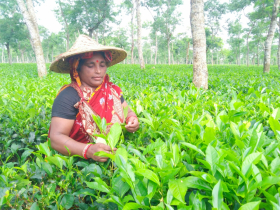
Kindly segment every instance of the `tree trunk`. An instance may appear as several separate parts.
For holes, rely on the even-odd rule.
[[[95,38],[95,40],[98,44],[99,39],[98,36],[98,31],[96,30],[92,32],[94,33],[93,34]]]
[[[154,64],[157,64],[157,52],[158,48],[157,44],[158,46],[157,41],[157,31],[155,34],[155,39],[156,37],[155,42],[156,46],[155,47],[155,55]]]
[[[278,66],[278,70],[280,70],[280,34],[279,32],[279,36],[278,40],[279,38],[278,43],[278,49],[277,56]],[[278,25],[280,31],[280,17],[279,19],[279,22]]]
[[[9,62],[10,66],[12,64],[12,60],[11,56],[10,47],[9,43],[4,44],[6,45],[8,57]]]
[[[252,29],[253,31],[254,24],[253,24],[250,30],[247,34],[247,66],[249,66],[249,40],[248,42],[249,38],[249,34],[250,36]]]
[[[168,64],[169,66],[171,62],[170,61],[170,56],[171,58],[170,53],[170,40],[168,37],[167,41],[168,45]]]
[[[17,0],[20,9],[25,21],[29,31],[30,35],[34,48],[36,59],[38,72],[38,76],[41,77],[47,75],[47,72],[44,57],[43,51],[40,39],[37,21],[35,16],[35,12],[33,6],[32,0],[26,0],[27,7],[27,9],[23,0]]]
[[[248,41],[249,37],[249,33],[247,36],[247,68],[249,65],[249,45]]]
[[[139,61],[141,69],[144,69],[145,67],[144,58],[143,60],[142,46],[141,39],[142,39],[141,35],[142,36],[141,32],[142,30],[141,18],[140,5],[140,0],[136,0],[136,5],[137,21],[137,39],[138,51]]]
[[[259,67],[259,43],[258,41],[257,48],[257,64]]]
[[[280,0],[275,0],[274,2],[273,13],[271,19],[271,21],[268,33],[267,38],[265,42],[264,57],[264,67],[263,72],[265,73],[269,73],[270,71],[270,65],[271,51],[271,47],[274,35],[277,22],[277,14],[280,1]]]
[[[172,43],[172,63],[174,66],[174,61],[173,48],[173,41]]]
[[[236,65],[238,65],[238,58],[237,47],[236,50]]]
[[[151,55],[150,59],[150,63],[148,64],[152,64],[152,59],[153,61],[152,54],[152,45],[150,51],[151,52],[150,57]]]
[[[189,54],[189,48],[190,42],[186,42],[189,44],[187,44],[186,55],[186,64],[188,64]]]
[[[191,21],[191,27],[193,42],[193,82],[195,86],[199,88],[201,87],[205,89],[208,89],[208,71],[206,61],[206,37],[205,33],[204,14],[204,4],[203,0],[192,0],[190,1],[191,5],[190,19]]]
[[[2,47],[2,58],[1,56],[2,60],[2,64],[3,63],[5,62],[4,53],[4,47]]]
[[[134,1],[132,0],[132,5],[133,5],[131,9],[131,64],[134,64],[133,54],[134,50],[134,24],[133,26],[134,18]]]
[[[22,63],[25,63],[24,56],[24,50],[21,50],[21,55]]]
[[[62,6],[61,5],[61,1],[60,0],[58,1],[59,3],[60,9],[62,18],[63,18],[65,24],[66,36],[66,48],[68,52],[69,46],[69,33],[68,24],[63,12]]]
[[[237,60],[239,60],[238,64],[240,67],[241,63],[241,53],[240,42],[240,38],[239,41],[239,47],[238,45],[239,49],[239,59]]]
[[[91,29],[88,30],[89,34],[89,38],[90,36],[92,39],[93,34],[93,30]]]

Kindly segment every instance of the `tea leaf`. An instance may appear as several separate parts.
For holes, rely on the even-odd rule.
[[[223,191],[221,183],[221,180],[219,180],[219,181],[214,187],[212,191],[213,203],[213,207],[219,210],[220,209],[222,209],[223,197]]]
[[[218,162],[218,154],[216,150],[209,144],[206,150],[206,161],[210,164],[213,175],[216,173],[217,165],[216,165]]]
[[[62,198],[60,204],[63,208],[68,209],[69,209],[73,206],[74,202],[74,196],[70,194],[65,194]]]
[[[168,184],[170,192],[171,192],[173,196],[183,203],[185,203],[185,195],[187,191],[188,188],[184,185],[184,183],[183,179],[175,179],[177,180],[173,179],[174,180],[170,179]]]
[[[147,169],[138,169],[138,170],[134,172],[137,174],[143,176],[148,179],[154,182],[159,185],[160,185],[159,179],[157,175],[152,171]]]
[[[38,206],[37,202],[34,202],[31,207],[30,210],[40,210],[39,206]]]
[[[256,202],[251,202],[241,206],[238,210],[258,210],[259,209],[259,205],[261,202],[262,201],[258,201]]]
[[[122,131],[121,127],[119,123],[115,123],[110,129],[110,131],[107,138],[108,138],[107,141],[108,139],[108,144],[111,148],[112,149],[116,146],[119,140],[120,136],[120,135]]]

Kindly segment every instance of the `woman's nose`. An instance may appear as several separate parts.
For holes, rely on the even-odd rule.
[[[98,64],[96,67],[96,73],[100,73],[101,72],[100,67]]]

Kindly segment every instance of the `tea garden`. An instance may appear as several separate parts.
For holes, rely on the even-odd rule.
[[[108,135],[104,136],[112,146],[117,145],[117,153],[108,155],[111,159],[104,163],[99,163],[76,156],[63,156],[51,149],[47,137],[51,116],[52,104],[60,87],[70,82],[69,76],[49,72],[48,77],[41,79],[37,78],[36,64],[0,64],[0,209],[95,209],[126,210],[135,209],[172,210],[237,209],[244,210],[267,209],[280,210],[280,122],[280,72],[275,65],[269,74],[262,74],[262,67],[253,66],[219,65],[209,66],[209,90],[196,89],[192,83],[192,65],[148,65],[144,71],[136,65],[117,65],[108,69],[111,80],[122,88],[125,99],[138,116],[140,121],[140,129],[134,134],[128,133],[117,124]],[[100,128],[104,130],[106,126],[105,120],[96,119]]]

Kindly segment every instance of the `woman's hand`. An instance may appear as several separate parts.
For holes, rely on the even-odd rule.
[[[106,145],[102,143],[96,143],[89,147],[89,148],[86,153],[87,158],[91,158],[96,161],[101,162],[106,162],[108,158],[109,157],[103,157],[93,155],[97,152],[103,151],[107,153],[111,153],[112,152],[110,146]],[[113,151],[116,151],[117,149],[118,148],[114,148]]]
[[[138,118],[135,116],[133,116],[129,118],[127,122],[127,125],[124,127],[128,130],[126,131],[133,133],[138,130],[139,126]]]

